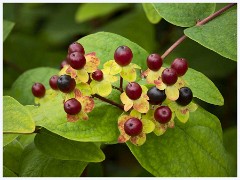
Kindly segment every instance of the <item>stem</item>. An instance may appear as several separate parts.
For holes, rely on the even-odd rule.
[[[122,89],[123,83],[123,79],[120,75],[120,87],[119,88],[122,93],[123,91],[123,87]]]
[[[121,89],[117,87],[112,85],[112,88],[117,90],[121,92],[123,91]]]
[[[238,3],[232,3],[228,5],[221,9],[204,19],[200,21],[196,24],[196,26],[200,26],[203,25],[212,20],[223,13],[224,12],[230,8],[237,4]],[[184,35],[178,39],[169,49],[167,49],[161,57],[163,59],[167,56],[180,44],[188,37],[185,35]]]
[[[105,98],[97,94],[95,94],[91,97],[95,97],[103,101],[115,106],[121,109],[121,110],[125,110],[124,109],[123,105],[117,103],[111,100]]]

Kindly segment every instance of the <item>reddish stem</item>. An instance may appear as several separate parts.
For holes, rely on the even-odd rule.
[[[103,101],[108,103],[121,109],[121,110],[125,110],[124,109],[123,105],[117,103],[113,101],[103,97],[97,94],[93,94],[95,95],[92,95],[92,97],[95,97]]]

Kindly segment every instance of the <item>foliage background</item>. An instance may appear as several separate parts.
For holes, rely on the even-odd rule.
[[[61,61],[66,57],[68,45],[72,42],[89,34],[100,31],[105,31],[115,33],[121,35],[138,44],[151,53],[155,52],[161,54],[183,34],[183,28],[172,25],[163,19],[158,24],[152,24],[148,21],[141,4],[115,4],[114,8],[109,7],[101,4],[93,4],[92,11],[85,11],[86,18],[79,13],[79,8],[84,8],[84,4],[44,4],[40,3],[28,4],[15,4],[5,3],[3,6],[3,18],[15,23],[13,30],[6,40],[3,45],[3,91],[4,95],[11,95],[9,90],[17,77],[27,70],[37,67],[44,66],[58,68]],[[187,39],[177,48],[173,52],[166,60],[170,62],[177,57],[184,57],[188,60],[190,67],[201,72],[211,79],[223,95],[225,102],[224,106],[215,106],[199,101],[197,103],[210,112],[214,114],[220,119],[224,134],[224,142],[228,151],[233,154],[236,161],[237,150],[236,146],[237,104],[237,64],[233,61],[227,59],[189,39]],[[106,156],[106,160],[101,163],[89,163],[87,170],[81,176],[152,176],[140,166],[125,144],[109,145],[102,149]],[[226,4],[217,4],[217,11]],[[100,7],[105,7],[105,13],[99,11]]]

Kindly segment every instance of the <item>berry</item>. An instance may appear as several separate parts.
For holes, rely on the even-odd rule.
[[[139,135],[142,131],[143,127],[142,123],[139,119],[135,118],[131,118],[127,120],[124,125],[124,129],[126,133],[127,134],[131,136],[135,136]]]
[[[162,124],[168,123],[171,119],[172,115],[172,112],[168,106],[161,106],[159,107],[155,110],[154,115],[155,120]]]
[[[103,72],[102,71],[98,69],[97,71],[96,69],[96,71],[92,73],[92,78],[97,81],[102,81],[103,79]]]
[[[175,101],[180,105],[185,106],[189,104],[192,100],[193,99],[193,95],[191,89],[187,87],[182,87],[181,89],[180,87],[179,94],[179,98]]]
[[[43,84],[39,83],[34,83],[34,85],[32,87],[32,92],[35,97],[39,97],[39,98],[44,96],[45,94],[46,89],[45,88]]]
[[[150,70],[154,71],[158,71],[161,67],[163,62],[162,63],[162,59],[160,55],[158,54],[150,54],[147,58],[147,65]]]
[[[75,80],[68,75],[61,75],[58,79],[57,81],[57,85],[60,91],[65,92],[63,93],[68,93],[74,90],[74,89],[76,85],[76,84]]]
[[[58,76],[57,75],[53,75],[49,80],[49,84],[52,89],[57,90],[58,90],[57,82],[58,80]]]
[[[68,100],[64,103],[64,109],[66,113],[70,115],[74,115],[78,114],[81,110],[82,107],[80,102],[74,98],[72,98]]]
[[[160,90],[154,86],[152,87],[147,91],[147,95],[149,98],[149,103],[153,105],[161,104],[166,98],[165,92],[164,90]]]
[[[74,52],[70,54],[68,58],[69,63],[71,67],[77,70],[81,69],[85,66],[86,62],[86,60],[84,56],[85,55],[80,54],[82,53],[76,52]]]
[[[69,65],[68,64],[67,60],[63,60],[60,65],[60,69],[62,69],[65,65]]]
[[[128,84],[126,87],[126,93],[129,98],[133,100],[137,100],[141,95],[142,94],[142,90],[141,86],[137,83],[133,82],[129,83]]]
[[[68,54],[70,54],[74,52],[78,52],[84,55],[85,53],[83,46],[79,43],[77,42],[73,42],[75,43],[70,44],[68,50]]]
[[[186,60],[187,59],[181,58],[176,58],[173,62],[172,61],[171,68],[175,70],[178,76],[182,76],[187,72],[188,68],[188,64]]]
[[[178,78],[177,74],[175,70],[171,68],[166,68],[162,73],[162,79],[163,83],[167,84],[168,85],[172,85],[176,83]]]
[[[119,64],[121,66],[128,66],[126,65],[130,64],[131,60],[132,60],[133,56],[132,52],[130,48],[126,46],[119,46],[116,50],[114,54],[114,58],[117,64]]]

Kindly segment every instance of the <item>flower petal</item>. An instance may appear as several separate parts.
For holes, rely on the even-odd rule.
[[[130,99],[128,97],[124,91],[120,96],[120,98],[122,102],[124,105],[124,111],[128,111],[130,108],[131,110],[131,108],[133,105],[133,101]]]
[[[86,64],[85,64],[84,68],[88,73],[92,73],[92,72],[96,71],[100,63],[99,57],[98,59],[95,55],[96,54],[90,53],[85,55],[86,60]]]
[[[75,122],[79,120],[80,120],[80,118],[77,113],[77,115],[71,115],[67,114],[67,121],[70,122]]]
[[[58,74],[60,76],[68,73],[66,72],[67,70],[70,66],[71,65],[69,65],[65,65],[60,71]]]
[[[118,81],[119,77],[108,74],[104,74],[104,79],[109,82],[112,83],[113,83],[117,81]]]
[[[87,113],[85,113],[85,112],[81,110],[79,114],[78,113],[80,120],[84,120],[85,121],[89,119]]]
[[[86,113],[88,113],[92,111],[94,107],[94,102],[93,98],[92,98],[88,96],[82,96],[79,98],[78,99],[80,102],[82,106],[82,111]]]
[[[81,70],[77,70],[77,72],[76,79],[75,79],[77,84],[83,82],[83,83],[87,83],[89,79],[89,76],[86,70],[84,69],[79,69]]]
[[[144,144],[146,140],[146,134],[144,133],[139,134],[138,136],[134,136],[130,138],[130,141],[135,145],[140,146]]]
[[[174,120],[175,116],[175,114],[173,112],[172,115],[171,119],[167,124],[169,128],[174,128],[175,124]]]
[[[66,67],[68,67],[66,70],[66,74],[70,74],[71,78],[75,78],[77,75],[77,70],[73,69],[70,65]]]
[[[119,135],[118,141],[119,143],[123,143],[130,139],[130,136],[125,133],[124,126],[125,122],[130,118],[132,117],[127,115],[123,115],[119,117],[118,120],[118,128],[120,132],[120,137]]]
[[[178,118],[180,122],[185,123],[188,121],[189,117],[189,110],[186,108],[181,108],[183,109],[179,109],[179,110],[174,113],[176,113],[176,117]]]
[[[136,118],[141,119],[141,113],[140,113],[137,111],[133,109],[130,113],[130,116],[132,116]]]
[[[154,71],[150,70],[147,77],[146,78],[147,82],[150,84],[154,84],[154,81],[159,79],[159,78],[161,75],[162,74],[158,71]]]
[[[155,125],[151,120],[145,119],[141,119],[141,120],[143,124],[143,133],[147,133],[146,134],[150,133],[155,129]]]
[[[161,79],[161,78],[158,80],[154,80],[154,83],[159,90],[162,90],[166,89],[167,85],[166,87],[166,84],[163,83]]]
[[[142,97],[141,97],[138,99],[133,101],[133,108],[139,112],[142,113],[147,113],[149,109],[149,102],[147,101],[148,100]]]
[[[191,112],[197,111],[195,110],[198,108],[197,104],[196,104],[192,102],[188,105],[187,106],[188,110]]]
[[[181,77],[178,77],[178,79],[176,83],[175,82],[175,86],[179,89],[182,87],[184,87],[186,83],[185,82]]]
[[[153,132],[158,136],[159,136],[165,133],[167,129],[167,126],[169,125],[165,124],[161,124],[156,121],[155,126],[155,128]]]
[[[178,99],[179,95],[179,91],[177,87],[173,85],[171,86],[167,86],[165,91],[167,98],[171,100],[172,101],[174,101]]]
[[[105,70],[106,68],[106,72],[108,72],[108,74],[115,75],[121,72],[122,71],[122,67],[117,64],[114,60],[109,60],[111,61],[107,61],[103,66]]]
[[[136,80],[137,75],[136,70],[131,66],[130,65],[122,67],[122,71],[120,73],[121,77],[125,80],[129,82],[132,82]]]
[[[81,82],[82,83],[77,84],[76,86],[77,90],[78,88],[84,96],[91,96],[92,93],[93,95],[92,90],[89,84]]]

